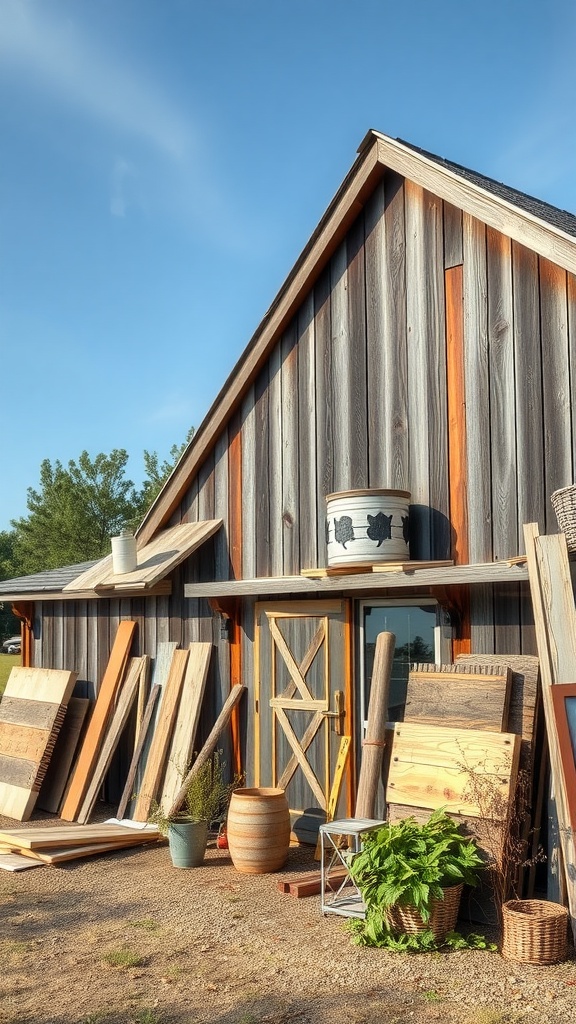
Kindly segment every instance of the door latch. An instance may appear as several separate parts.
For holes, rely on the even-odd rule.
[[[344,724],[345,710],[344,691],[336,690],[334,696],[334,701],[336,710],[323,712],[323,715],[334,720],[334,730],[336,734],[340,736],[344,735]]]

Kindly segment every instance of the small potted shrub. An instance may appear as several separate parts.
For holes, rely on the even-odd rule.
[[[437,810],[423,825],[412,817],[393,823],[387,823],[364,836],[363,849],[351,858],[350,873],[362,896],[366,911],[365,919],[351,922],[351,929],[358,944],[388,947],[394,949],[434,949],[442,944],[455,927],[463,885],[476,885],[482,861],[474,843],[462,835],[458,824],[442,810]]]
[[[203,863],[207,844],[209,826],[211,822],[221,818],[227,807],[231,793],[237,782],[228,783],[225,779],[225,764],[222,760],[220,751],[216,751],[213,755],[190,780],[181,811],[170,817],[157,805],[149,818],[168,839],[172,862],[175,867],[186,868],[198,866]]]

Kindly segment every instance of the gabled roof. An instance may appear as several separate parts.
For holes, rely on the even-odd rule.
[[[137,531],[138,545],[146,544],[166,522],[177,507],[194,475],[213,446],[221,430],[234,412],[307,292],[311,288],[387,169],[397,173],[572,273],[576,273],[576,218],[491,179],[403,142],[370,129],[359,147],[358,157],[272,304],[183,455]]]

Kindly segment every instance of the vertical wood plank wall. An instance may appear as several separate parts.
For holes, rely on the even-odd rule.
[[[225,521],[222,531],[173,574],[173,595],[130,602],[96,601],[43,605],[40,639],[35,639],[35,658],[57,665],[72,659],[86,693],[92,695],[110,646],[111,632],[123,614],[139,615],[141,649],[151,654],[161,640],[217,639],[211,715],[222,698],[231,657],[207,602],[182,597],[185,582],[243,576],[290,575],[325,562],[325,495],[335,490],[366,486],[410,489],[414,508],[413,557],[439,558],[451,555],[479,563],[516,555],[523,549],[522,523],[537,520],[543,533],[557,529],[549,494],[574,479],[576,468],[576,389],[571,386],[576,370],[576,279],[558,267],[396,174],[386,173],[274,346],[172,518],[171,523],[220,515]],[[529,604],[518,587],[502,589],[470,587],[471,649],[479,652],[534,651]],[[235,650],[236,670],[250,682],[252,605],[242,602],[241,669]],[[451,439],[455,388],[465,421],[465,444],[459,449]],[[458,293],[461,366],[455,366],[450,347],[455,289]],[[454,515],[455,473],[467,498],[465,514]],[[454,547],[451,527],[456,525],[459,539]]]

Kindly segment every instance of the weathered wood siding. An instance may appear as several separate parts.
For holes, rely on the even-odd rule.
[[[572,275],[397,174],[385,174],[256,375],[172,518],[171,523],[222,516],[223,530],[173,574],[173,596],[133,600],[47,603],[37,606],[36,662],[79,671],[79,692],[93,695],[107,659],[115,627],[122,616],[139,620],[139,650],[153,655],[159,641],[214,640],[215,646],[204,724],[212,720],[229,685],[230,652],[219,634],[220,621],[205,601],[182,598],[185,582],[288,575],[325,563],[325,495],[335,490],[362,487],[408,488],[412,495],[412,557],[426,559],[454,556],[451,522],[468,523],[464,549],[473,563],[516,556],[523,548],[522,523],[537,520],[543,533],[557,530],[549,494],[574,479],[576,471],[576,406],[571,381],[576,371],[576,280]],[[492,653],[535,651],[529,598],[517,587],[470,587],[471,650]],[[253,605],[244,601],[241,611],[241,671],[244,682],[252,684]],[[462,318],[446,307],[446,275],[461,267]],[[448,373],[446,323],[462,325],[450,345],[461,345],[459,374]],[[450,479],[449,429],[452,449],[458,451],[458,476],[465,474],[465,488]],[[449,402],[448,381],[459,379],[464,401]],[[454,516],[455,503],[467,500],[467,508]],[[247,701],[242,716],[253,714]]]

